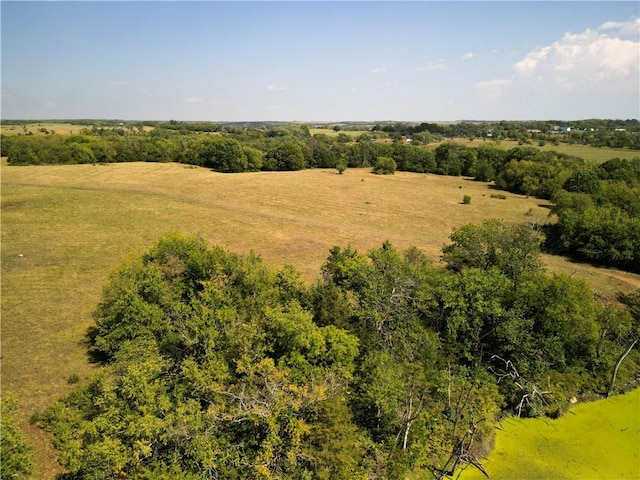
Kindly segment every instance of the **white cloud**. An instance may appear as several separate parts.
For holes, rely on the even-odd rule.
[[[285,91],[286,89],[286,87],[278,85],[272,84],[267,86],[267,90],[274,92]]]
[[[640,40],[636,39],[622,38],[622,32],[626,37],[634,29],[638,29],[638,20],[627,22],[607,22],[595,30],[588,29],[580,33],[566,33],[557,41],[549,45],[539,47],[529,52],[519,61],[512,65],[512,77],[508,79],[500,78],[477,83],[476,89],[495,96],[509,91],[521,98],[548,97],[555,95],[622,95],[631,93],[637,97],[638,92],[640,65]]]
[[[463,60],[470,60],[474,58],[475,56],[475,54],[471,52],[466,52],[468,53],[463,54],[461,58]]]
[[[560,87],[584,90],[604,88],[610,89],[614,81],[616,88],[638,88],[638,79],[640,42],[613,37],[590,30],[578,34],[566,33],[561,40],[528,53],[524,59],[512,66],[516,76],[533,77]]]
[[[186,103],[195,104],[200,104],[204,102],[204,100],[202,97],[198,96],[191,96],[184,99],[185,104]]]
[[[380,67],[378,68],[374,68],[370,70],[369,69],[369,73],[376,74],[386,73],[387,69],[386,67]]]
[[[628,37],[638,37],[640,34],[640,18],[636,18],[626,22],[616,22],[612,21],[606,22],[599,27],[597,31],[609,31],[613,30],[616,36],[625,38]]]

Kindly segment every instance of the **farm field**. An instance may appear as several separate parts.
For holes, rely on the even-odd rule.
[[[70,123],[52,123],[41,122],[23,125],[3,124],[0,128],[1,135],[15,135],[27,133],[40,134],[40,135],[44,133],[41,129],[45,129],[49,132],[53,132],[60,135],[79,134],[81,130],[89,127],[85,125],[74,125]]]
[[[560,143],[556,145],[549,143],[543,146],[538,146],[537,141],[532,141],[531,145],[524,145],[534,147],[544,151],[554,151],[582,158],[586,161],[598,164],[616,157],[629,160],[640,157],[640,151],[623,148],[595,147],[587,145]],[[456,138],[453,140],[466,146],[479,146],[484,142],[489,144],[490,140],[474,139],[472,142],[465,138]],[[520,146],[519,142],[515,140],[503,140],[499,142],[499,146],[506,150]]]
[[[38,429],[28,425],[28,417],[71,389],[66,380],[74,373],[85,379],[94,370],[86,355],[85,335],[108,271],[130,252],[143,252],[160,236],[175,229],[243,254],[253,249],[272,265],[293,264],[310,284],[317,276],[331,246],[351,246],[362,252],[381,245],[387,239],[401,250],[415,244],[437,263],[440,251],[454,227],[496,216],[508,223],[547,222],[547,201],[506,193],[506,200],[492,198],[490,185],[461,178],[398,172],[392,176],[377,176],[364,169],[349,169],[341,176],[334,170],[224,174],[179,164],[129,163],[125,164],[13,167],[2,165],[2,389],[14,393],[20,405],[21,426],[29,432],[40,478],[52,478],[58,470],[47,438]],[[545,257],[551,271],[561,271],[583,279],[604,295],[640,287],[640,276],[568,262],[558,257]],[[464,194],[473,198],[470,205],[461,204]]]
[[[509,418],[502,422],[502,429],[497,432],[495,448],[483,465],[493,480],[535,480],[557,478],[583,480],[636,479],[640,478],[640,388],[623,395],[577,406],[557,421],[546,418],[528,419]],[[462,474],[459,480],[478,480],[487,478],[476,469],[468,468]],[[595,450],[599,455],[592,455]]]
[[[43,135],[45,132],[41,129],[46,129],[49,134],[54,133],[60,135],[80,134],[82,130],[91,128],[91,125],[81,125],[69,123],[47,122],[40,122],[22,125],[8,124],[4,124],[0,126],[0,134],[9,136],[28,133],[26,134]],[[153,127],[145,126],[143,131],[148,132],[154,129]]]

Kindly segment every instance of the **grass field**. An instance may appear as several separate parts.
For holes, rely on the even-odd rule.
[[[310,128],[311,135],[321,134],[325,134],[329,136],[336,136],[341,133],[342,133],[355,138],[363,134],[370,135],[374,134],[369,130],[342,130],[336,131],[331,128]],[[378,136],[382,136],[386,137],[387,135],[381,132],[375,132]]]
[[[493,480],[548,480],[552,479],[577,480],[588,480],[639,479],[640,475],[640,388],[624,395],[591,403],[579,405],[572,409],[562,419],[552,420],[547,418],[529,419],[510,418],[502,422],[502,429],[497,432],[495,448],[483,465]],[[487,479],[482,473],[473,468],[468,468],[460,475],[460,480],[474,480]]]
[[[74,372],[84,378],[94,370],[86,355],[85,335],[109,270],[130,252],[142,252],[167,231],[178,230],[241,253],[255,250],[271,265],[294,264],[310,283],[314,281],[331,245],[350,245],[361,251],[380,246],[387,239],[400,248],[417,245],[436,262],[453,227],[495,216],[509,223],[547,220],[546,202],[508,193],[506,200],[491,198],[490,185],[453,177],[400,173],[393,176],[375,176],[367,170],[349,169],[341,176],[334,170],[232,174],[222,174],[178,164],[134,163],[130,164],[8,167],[5,162],[1,168],[2,196],[2,303],[1,346],[2,388],[15,394],[21,406],[19,417],[35,450],[39,478],[52,478],[58,470],[47,438],[41,431],[28,425],[28,417],[71,389],[66,380]],[[570,263],[558,257],[548,258],[552,267],[585,279],[605,294],[640,286],[640,276]],[[473,198],[470,205],[461,204],[464,194]]]
[[[21,125],[4,124],[0,126],[0,134],[9,136],[27,133],[31,133],[35,135],[42,135],[46,134],[40,129],[46,129],[49,133],[53,132],[58,135],[80,134],[83,129],[91,129],[91,125],[79,125],[68,123],[55,123],[39,122]],[[144,131],[148,132],[154,129],[153,127],[145,126]]]
[[[527,146],[532,146],[544,151],[555,151],[582,158],[587,162],[602,163],[613,158],[621,158],[629,160],[640,157],[640,151],[620,148],[596,147],[585,145],[561,143],[555,145],[548,143],[542,147],[538,146],[537,142],[532,140],[532,144]],[[453,140],[468,146],[478,146],[483,143],[483,139],[477,139],[470,141],[466,138],[457,138]],[[499,143],[500,148],[509,149],[520,146],[519,141],[512,140],[504,140]]]
[[[0,128],[0,133],[3,135],[16,135],[26,133],[31,133],[41,135],[44,133],[39,129],[43,128],[50,132],[61,135],[78,134],[84,129],[90,127],[86,125],[75,125],[68,123],[50,123],[43,122],[39,123],[20,125],[3,124]]]

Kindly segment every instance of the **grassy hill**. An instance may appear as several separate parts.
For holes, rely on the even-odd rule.
[[[506,199],[492,198],[490,185],[460,178],[404,173],[388,176],[373,176],[368,170],[350,169],[340,176],[333,170],[231,174],[222,174],[179,164],[128,163],[130,164],[14,167],[2,166],[2,388],[15,394],[20,405],[19,417],[35,450],[39,478],[51,478],[58,470],[53,452],[43,432],[28,425],[28,417],[71,389],[66,379],[76,373],[82,380],[94,370],[87,357],[86,332],[109,270],[130,252],[144,252],[155,239],[170,230],[199,235],[212,244],[219,244],[242,254],[255,249],[269,264],[293,264],[312,283],[332,245],[349,245],[363,252],[388,240],[401,249],[415,244],[437,263],[441,249],[454,227],[496,216],[508,223],[547,221],[547,203],[538,199],[505,193]],[[551,269],[563,271],[585,280],[604,295],[640,286],[640,276],[571,263],[557,257],[546,257]],[[471,204],[462,205],[463,195],[471,196]]]

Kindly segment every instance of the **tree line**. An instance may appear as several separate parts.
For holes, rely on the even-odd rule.
[[[129,260],[111,274],[95,313],[95,326],[91,332],[91,355],[103,365],[98,374],[34,419],[52,434],[68,479],[257,478],[302,479],[404,478],[413,471],[442,479],[464,465],[482,469],[481,459],[492,447],[494,424],[503,414],[559,416],[568,409],[570,397],[585,399],[630,387],[640,366],[640,353],[634,348],[640,336],[640,291],[623,298],[629,308],[600,304],[585,284],[563,275],[548,275],[541,266],[538,234],[526,225],[508,227],[493,219],[455,229],[442,253],[447,269],[432,265],[416,247],[401,252],[387,242],[363,255],[350,247],[332,247],[317,282],[307,287],[293,267],[268,268],[256,254],[242,256],[177,233],[165,236],[140,257]]]
[[[590,145],[595,147],[628,148],[640,151],[640,123],[637,119],[622,120],[589,119],[568,122],[556,120],[542,121],[503,121],[495,122],[465,121],[446,124],[428,123],[413,124],[402,122],[373,125],[372,131],[385,132],[393,138],[404,136],[411,136],[421,140],[425,138],[451,138],[459,137],[472,139],[477,138],[491,138],[495,140],[515,140],[522,144],[536,143],[540,146],[550,143],[556,145],[561,143]]]

